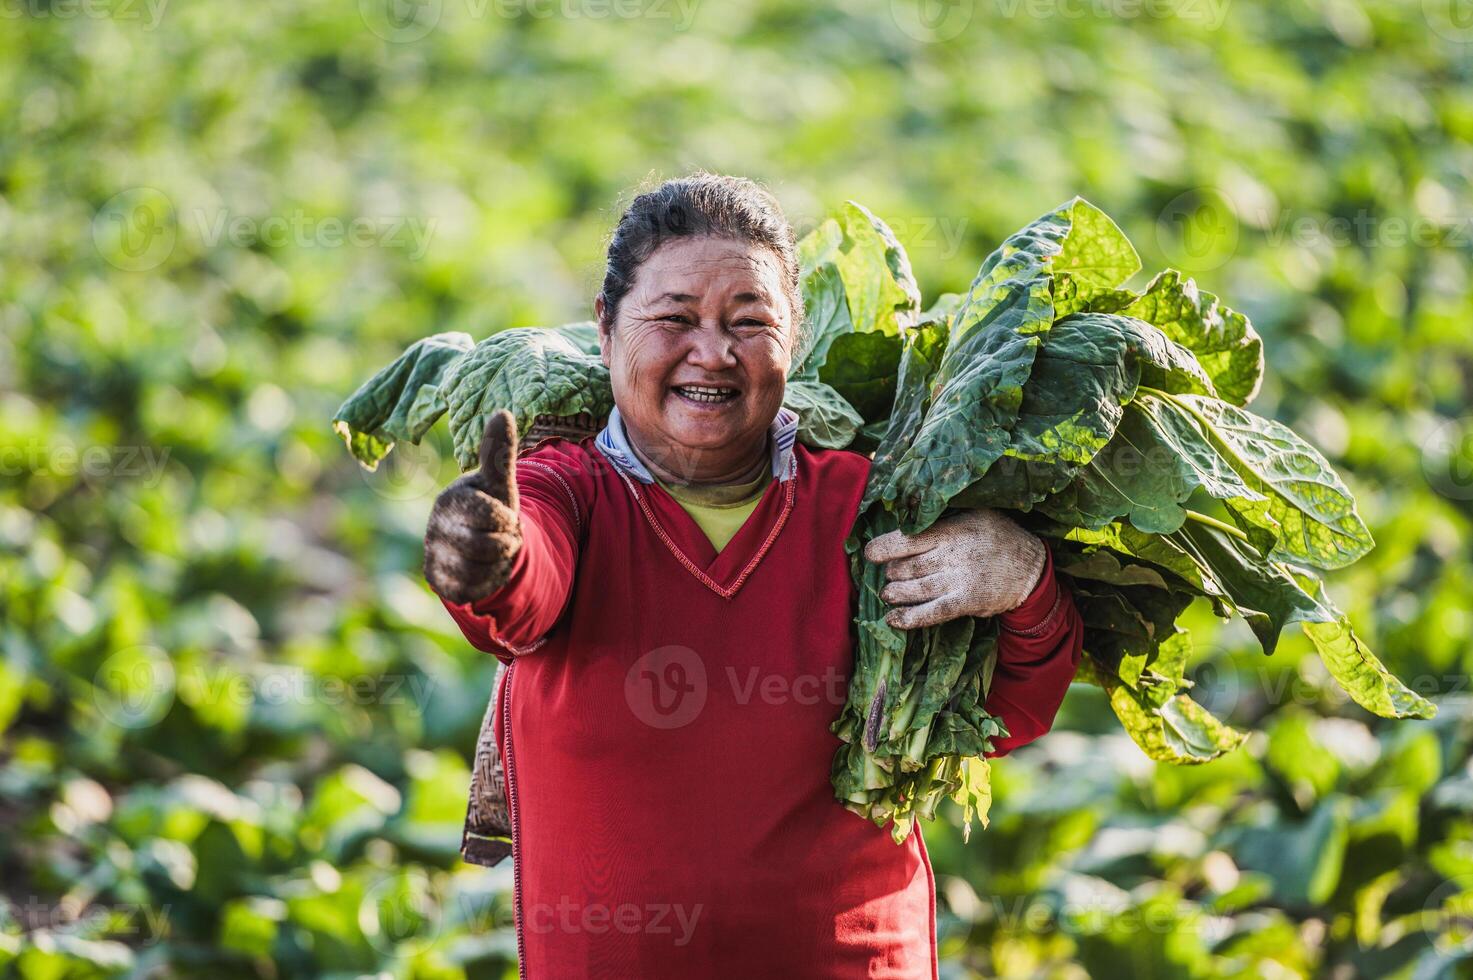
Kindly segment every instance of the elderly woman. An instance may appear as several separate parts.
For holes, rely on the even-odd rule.
[[[856,594],[844,549],[871,461],[852,451],[814,451],[795,443],[796,418],[781,403],[802,315],[793,233],[772,196],[746,180],[703,174],[671,181],[633,201],[612,237],[603,288],[594,305],[617,408],[595,439],[550,438],[518,459],[516,426],[505,412],[489,419],[480,470],[448,487],[434,505],[426,536],[426,575],[471,643],[508,663],[496,705],[516,872],[515,917],[523,975],[535,977],[936,977],[935,896],[931,869],[919,831],[897,847],[888,833],[836,803],[827,775],[838,741],[828,728],[842,706],[855,643]],[[886,563],[891,623],[909,629],[961,616],[1000,616],[998,660],[986,705],[1011,731],[993,754],[1002,755],[1048,730],[1080,654],[1082,626],[1043,542],[995,511],[954,514],[918,536],[885,535],[866,548],[867,559]]]

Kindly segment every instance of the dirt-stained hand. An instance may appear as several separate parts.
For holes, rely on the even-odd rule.
[[[506,583],[522,541],[515,472],[518,435],[515,419],[504,409],[489,416],[480,446],[480,469],[456,480],[437,497],[426,529],[424,570],[427,581],[437,593],[452,603],[463,604],[483,599]]]
[[[1002,513],[989,509],[979,509],[947,516],[917,535],[906,535],[897,530],[875,538],[864,547],[865,559],[884,564],[887,583],[880,596],[890,606],[886,620],[896,628],[911,629],[934,625],[964,616],[987,617],[1013,610],[1029,596],[1042,572],[1046,556],[1043,541]]]

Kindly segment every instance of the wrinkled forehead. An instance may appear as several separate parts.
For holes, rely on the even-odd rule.
[[[786,307],[780,260],[770,249],[730,239],[705,237],[675,239],[661,245],[639,268],[635,280],[632,298],[641,303],[664,301],[699,302],[751,302],[776,307]]]

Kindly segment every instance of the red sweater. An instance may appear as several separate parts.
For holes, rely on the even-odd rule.
[[[835,802],[828,776],[838,741],[828,728],[843,706],[854,654],[856,597],[843,544],[855,517],[870,460],[853,452],[797,450],[796,477],[771,484],[752,516],[720,554],[667,492],[622,476],[588,440],[577,444],[554,438],[523,458],[517,470],[525,541],[507,585],[478,604],[447,606],[471,643],[511,664],[502,684],[498,728],[513,826],[516,920],[523,975],[535,978],[935,978],[935,884],[919,829],[903,844]],[[1002,755],[1048,731],[1082,650],[1082,624],[1069,596],[1057,587],[1050,558],[1034,593],[1004,620],[987,710],[1002,717],[1011,734],[993,754]]]

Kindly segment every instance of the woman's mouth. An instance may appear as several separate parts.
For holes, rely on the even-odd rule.
[[[671,389],[676,395],[689,402],[701,405],[717,405],[735,400],[741,394],[739,389],[728,387],[696,385],[675,385]]]

